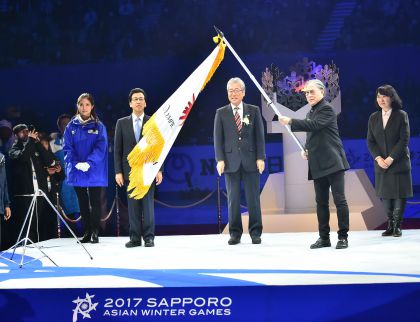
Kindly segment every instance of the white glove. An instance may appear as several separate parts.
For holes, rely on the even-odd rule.
[[[89,170],[90,166],[87,162],[80,162],[78,163],[77,163],[75,167],[77,167],[75,168],[81,171],[86,172]]]

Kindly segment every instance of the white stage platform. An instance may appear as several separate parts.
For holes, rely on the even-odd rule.
[[[46,322],[51,321],[130,321],[134,320],[161,321],[217,321],[240,322],[279,321],[285,322],[320,321],[389,321],[408,322],[420,320],[420,234],[420,230],[403,230],[403,238],[381,237],[379,231],[356,231],[349,234],[349,249],[337,250],[334,247],[312,250],[308,246],[317,239],[317,233],[264,233],[262,245],[253,245],[248,235],[243,235],[241,244],[233,246],[227,245],[228,235],[165,236],[156,238],[154,248],[139,247],[128,249],[124,247],[127,237],[113,238],[100,237],[100,244],[85,244],[93,257],[93,261],[74,239],[57,239],[40,243],[44,252],[60,266],[54,266],[48,258],[37,259],[41,254],[35,247],[27,248],[25,260],[36,259],[21,268],[16,264],[0,258],[0,321]],[[337,240],[334,233],[332,239],[333,247]],[[19,254],[14,259],[19,260]]]
[[[55,267],[46,257],[28,264],[22,268],[0,258],[0,289],[45,288],[98,288],[192,286],[297,285],[357,284],[372,283],[420,282],[420,230],[404,230],[402,238],[380,237],[380,231],[365,231],[349,232],[349,249],[339,250],[334,248],[337,238],[335,234],[331,235],[332,247],[313,250],[308,248],[317,238],[317,233],[263,233],[261,245],[252,245],[249,235],[243,235],[241,244],[233,246],[227,245],[227,235],[172,236],[156,237],[154,248],[139,247],[128,249],[124,247],[127,237],[100,237],[100,244],[84,244],[93,257],[92,261],[80,246],[75,243],[74,239],[56,239],[39,243],[45,253],[53,259],[59,267]],[[35,247],[27,248],[28,258],[37,258],[42,255]],[[19,260],[20,255],[16,255],[14,259]],[[17,254],[22,250],[18,247]]]

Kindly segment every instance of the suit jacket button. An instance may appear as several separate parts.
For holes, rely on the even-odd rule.
[[[239,152],[240,151],[240,147],[238,147]]]
[[[239,140],[241,140],[241,137],[239,137]]]

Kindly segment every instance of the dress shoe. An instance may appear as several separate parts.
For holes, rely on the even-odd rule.
[[[315,243],[310,246],[310,249],[316,249],[326,247],[330,247],[331,245],[330,239],[325,239],[319,238]]]
[[[145,247],[154,247],[154,240],[152,239],[146,239],[145,242]]]
[[[89,243],[91,240],[91,233],[89,232],[85,232],[85,233],[81,239],[78,240],[82,243]]]
[[[336,247],[336,249],[343,249],[348,248],[348,240],[346,238],[342,238],[338,240]]]
[[[131,241],[131,240],[125,244],[126,249],[127,248],[131,248],[141,246],[142,242],[141,244],[141,241]]]
[[[92,232],[91,238],[91,242],[92,244],[99,243],[98,232]]]
[[[232,237],[231,237],[228,242],[229,245],[235,245],[240,243],[240,238]]]
[[[258,236],[254,236],[256,237],[251,237],[252,241],[252,244],[261,244],[261,238]]]

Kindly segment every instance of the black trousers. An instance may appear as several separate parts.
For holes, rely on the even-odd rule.
[[[155,233],[154,199],[154,195],[156,183],[153,183],[149,190],[143,198],[138,200],[129,197],[129,193],[127,196],[128,214],[129,220],[129,232],[130,240],[134,242],[140,242],[142,235],[144,240],[154,239]],[[128,179],[124,182],[127,189],[129,183]]]
[[[74,187],[76,192],[80,208],[80,212],[84,226],[85,232],[98,232],[99,228],[101,213],[102,206],[101,205],[101,192],[105,187]]]
[[[229,230],[231,237],[240,238],[243,232],[240,205],[241,180],[243,181],[247,206],[249,215],[249,234],[253,237],[260,237],[263,230],[260,201],[260,175],[257,171],[253,172],[246,172],[241,165],[241,167],[237,172],[231,173],[225,173],[225,178],[228,200],[228,210]]]
[[[337,210],[338,224],[339,229],[338,234],[338,238],[347,238],[349,229],[349,208],[345,197],[344,182],[344,171],[340,171],[321,178],[319,178],[314,180],[314,184],[317,208],[317,214],[319,229],[319,234],[322,239],[329,239],[330,230],[329,221],[330,217],[329,202],[329,189],[331,189],[334,201]]]

